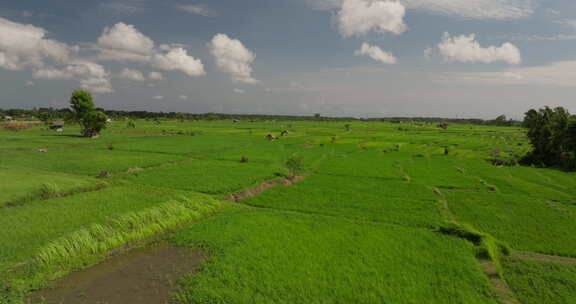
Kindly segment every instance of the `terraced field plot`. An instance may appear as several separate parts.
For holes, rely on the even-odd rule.
[[[570,279],[572,265],[530,259],[531,254],[570,258],[576,257],[574,230],[576,211],[576,175],[555,170],[524,167],[494,167],[492,158],[525,153],[528,145],[521,129],[454,125],[443,131],[432,125],[352,122],[348,131],[341,122],[163,122],[159,124],[138,120],[136,129],[128,129],[122,121],[114,124],[97,140],[73,136],[79,131],[71,129],[60,135],[39,128],[15,133],[0,130],[0,291],[0,303],[21,303],[29,293],[39,289],[58,287],[58,279],[77,269],[84,269],[124,251],[160,238],[175,245],[200,249],[207,258],[198,270],[180,279],[171,299],[185,303],[500,303],[571,303],[576,296],[576,281]],[[301,166],[299,182],[282,185],[290,175],[289,158]],[[242,201],[234,202],[231,195],[259,187]],[[265,140],[265,134],[277,134],[288,129],[289,135],[274,141]]]

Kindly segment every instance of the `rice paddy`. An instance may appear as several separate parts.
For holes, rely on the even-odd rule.
[[[517,166],[497,166],[495,160],[524,154],[530,149],[522,128],[450,125],[446,131],[431,124],[369,122],[275,121],[233,123],[228,121],[160,122],[136,121],[136,128],[129,128],[122,121],[113,123],[98,139],[79,138],[75,127],[58,134],[38,126],[17,132],[0,130],[0,303],[23,303],[33,291],[58,287],[58,280],[75,271],[85,269],[133,247],[161,239],[173,245],[201,250],[206,257],[199,269],[180,277],[170,299],[179,303],[574,303],[576,288],[572,258],[576,258],[576,174],[557,170]],[[291,181],[290,160],[301,159],[303,167],[296,182]],[[231,196],[258,187],[262,189],[234,202]],[[267,133],[279,136],[278,140],[266,140]],[[485,265],[496,268],[492,274]]]

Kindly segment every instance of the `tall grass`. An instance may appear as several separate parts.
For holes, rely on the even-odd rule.
[[[93,224],[87,227],[68,234],[52,241],[38,250],[36,255],[28,262],[12,268],[10,272],[2,273],[3,280],[0,280],[0,288],[7,291],[4,296],[8,298],[13,297],[17,299],[30,290],[45,287],[47,282],[63,276],[75,270],[87,267],[103,260],[112,251],[130,243],[145,239],[178,227],[186,223],[206,217],[216,212],[223,207],[223,203],[206,196],[201,198],[191,199],[184,197],[169,201],[147,209],[131,212],[115,217],[104,223]]]
[[[53,241],[41,249],[34,259],[36,263],[45,268],[51,268],[55,267],[66,269],[76,266],[80,266],[94,257],[98,256],[124,244],[149,237],[156,234],[176,227],[184,223],[202,218],[211,214],[218,210],[222,205],[216,200],[193,201],[187,198],[183,197],[178,200],[170,201],[151,208],[126,214],[113,219],[107,223],[101,224],[95,224]]]
[[[477,254],[478,258],[491,260],[495,266],[500,276],[504,277],[504,269],[502,265],[502,258],[510,254],[510,250],[507,245],[499,241],[490,234],[480,231],[468,224],[464,223],[458,223],[454,221],[450,221],[443,226],[439,228],[439,232],[443,234],[456,236],[467,240],[476,245]]]
[[[33,128],[34,127],[40,123],[29,122],[15,121],[11,121],[9,122],[4,122],[0,123],[0,127],[5,130],[17,132]]]

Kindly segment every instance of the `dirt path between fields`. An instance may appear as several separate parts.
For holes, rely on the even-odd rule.
[[[266,181],[258,186],[230,196],[229,199],[237,202],[248,198],[256,196],[266,190],[280,185],[291,186],[298,182],[304,180],[308,175],[303,175],[301,176],[297,176],[293,178],[287,178],[283,180],[279,181]]]
[[[488,260],[479,260],[482,269],[484,273],[488,278],[494,290],[499,296],[499,301],[503,304],[520,304],[520,302],[514,298],[516,297],[505,281],[499,274],[495,265],[492,261]]]
[[[124,254],[116,256],[90,268],[69,275],[56,283],[56,288],[43,290],[33,293],[25,302],[29,304],[104,304],[159,304],[170,303],[173,292],[177,290],[177,281],[183,276],[194,272],[205,259],[199,251],[190,248],[178,247],[163,244],[153,247],[133,249]]]
[[[516,298],[514,294],[504,279],[499,273],[495,263],[492,260],[476,257],[481,269],[488,279],[493,290],[496,294],[498,298],[498,302],[502,304],[521,304]],[[449,205],[449,202],[443,192],[438,187],[432,187],[433,192],[436,194],[438,202],[440,203],[440,210],[443,217],[447,220],[455,223],[459,223],[457,218],[452,212]]]
[[[527,252],[517,251],[512,254],[512,256],[519,259],[536,261],[539,262],[548,262],[559,263],[563,264],[576,265],[576,258],[565,257],[559,256],[539,254],[540,253]]]

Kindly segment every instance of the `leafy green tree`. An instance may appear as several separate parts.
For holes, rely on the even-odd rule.
[[[83,126],[84,130],[83,135],[85,137],[94,137],[98,135],[102,130],[106,128],[107,116],[103,112],[99,111],[93,111],[86,113],[83,119]]]
[[[180,113],[176,114],[176,119],[180,122],[184,122],[186,118],[186,117],[183,113]]]
[[[547,166],[556,166],[571,170],[576,168],[576,120],[566,109],[559,107],[553,109],[546,107],[537,111],[533,109],[525,113],[525,118],[522,126],[528,129],[527,135],[530,140],[533,149],[524,159],[525,163]]]
[[[95,110],[95,107],[92,96],[88,91],[80,90],[75,90],[72,94],[70,101],[71,107],[74,112],[80,121],[83,115]]]
[[[77,90],[72,93],[70,101],[72,112],[71,120],[78,122],[81,126],[81,133],[83,137],[92,137],[96,136],[106,127],[107,117],[102,111],[96,111],[92,96],[89,92],[82,90]]]
[[[37,116],[40,121],[46,125],[48,125],[53,122],[55,118],[53,114],[54,113],[52,113],[48,111],[41,111],[43,112],[39,112]]]

